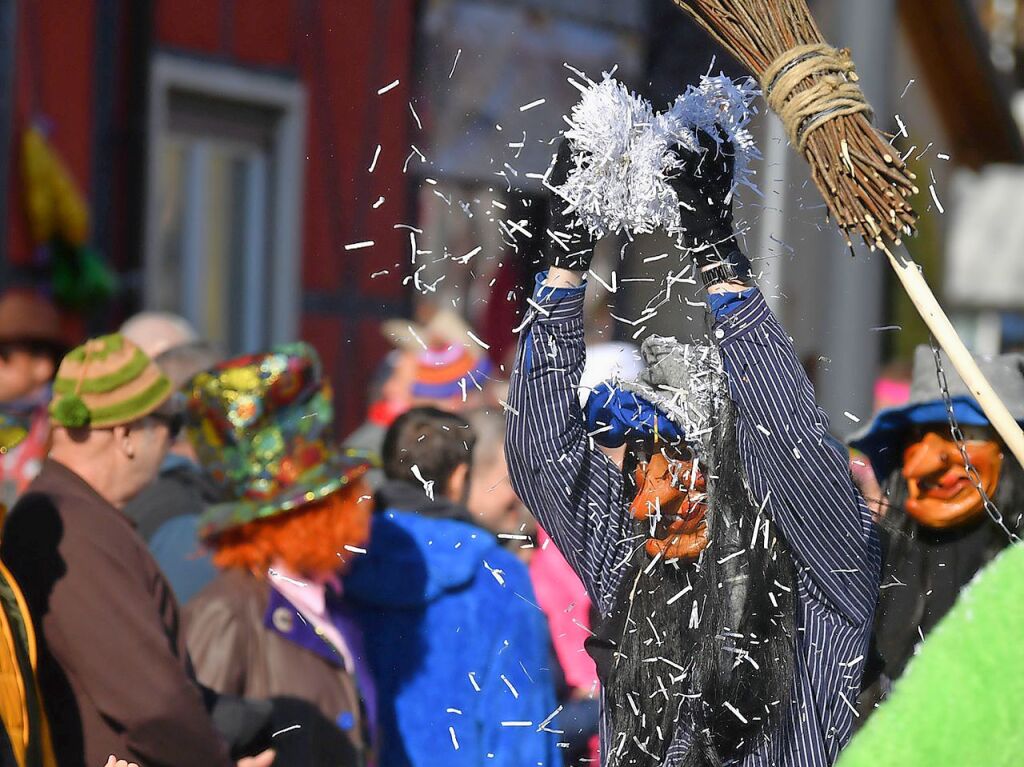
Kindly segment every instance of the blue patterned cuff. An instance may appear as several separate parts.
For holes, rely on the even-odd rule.
[[[548,269],[535,274],[535,283],[534,300],[540,302],[543,300],[559,300],[572,295],[585,292],[586,288],[586,280],[581,285],[574,287],[557,287],[547,286],[543,284],[548,274]]]
[[[751,288],[738,292],[717,293],[708,295],[708,305],[713,316],[717,321],[739,309],[754,292],[757,288]]]
[[[727,343],[734,338],[739,337],[760,324],[771,315],[771,311],[761,292],[755,287],[737,294],[717,294],[711,298],[723,297],[733,299],[729,302],[723,302],[715,316],[715,336],[720,343]],[[712,303],[712,311],[715,312],[715,307]]]
[[[543,281],[547,276],[547,270],[536,274],[534,295],[530,302],[530,311],[535,314],[535,320],[539,322],[547,320],[560,320],[582,315],[582,311],[585,298],[586,282],[577,287],[555,287],[544,285]]]

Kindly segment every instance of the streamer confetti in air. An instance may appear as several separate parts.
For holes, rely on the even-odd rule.
[[[691,85],[684,94],[678,97],[670,109],[658,117],[658,128],[672,136],[672,140],[692,151],[699,151],[698,134],[702,131],[713,137],[719,144],[730,142],[735,152],[734,184],[746,186],[760,195],[760,191],[753,180],[755,173],[751,163],[762,158],[748,125],[758,112],[755,101],[761,92],[752,78],[733,79],[723,75],[713,77],[703,76],[698,85]]]
[[[756,189],[750,162],[760,156],[747,126],[757,110],[752,103],[759,92],[750,78],[734,81],[724,76],[706,77],[677,99],[668,111],[657,114],[650,103],[607,74],[601,82],[582,87],[582,97],[572,110],[566,134],[573,148],[574,164],[566,182],[555,190],[575,211],[578,220],[596,236],[625,231],[634,234],[654,232],[658,228],[673,232],[679,229],[679,200],[668,181],[681,165],[676,145],[699,152],[698,132],[704,130],[721,142],[730,141],[736,150],[736,182]]]
[[[558,192],[573,207],[580,222],[598,236],[624,230],[641,233],[679,223],[677,196],[665,179],[665,172],[679,165],[670,149],[668,134],[654,130],[655,114],[649,102],[631,92],[613,78],[606,76],[601,83],[593,83],[584,90],[582,99],[572,110],[570,121],[572,128],[565,133],[572,143],[575,166]]]

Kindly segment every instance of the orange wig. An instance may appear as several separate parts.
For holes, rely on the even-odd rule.
[[[211,542],[214,563],[221,569],[240,567],[262,574],[276,561],[281,561],[290,569],[307,577],[324,576],[344,571],[355,555],[346,546],[363,547],[368,541],[372,503],[366,483],[361,478],[321,500],[303,506],[296,510],[266,519],[252,521],[240,527],[225,531]]]

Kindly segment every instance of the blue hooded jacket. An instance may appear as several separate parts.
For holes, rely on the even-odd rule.
[[[375,515],[367,554],[358,558],[346,581],[346,595],[352,600],[363,625],[368,660],[377,686],[381,751],[379,767],[557,767],[561,761],[552,717],[556,710],[546,619],[537,605],[526,567],[496,543],[493,535],[474,525],[390,509]]]

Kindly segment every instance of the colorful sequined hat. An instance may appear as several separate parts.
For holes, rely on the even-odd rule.
[[[367,462],[341,452],[334,446],[332,393],[315,349],[303,342],[278,346],[269,353],[233,359],[193,378],[188,407],[188,435],[205,470],[233,501],[210,506],[200,520],[200,534],[204,539],[255,520],[269,518],[320,500],[350,483],[367,469]]]

